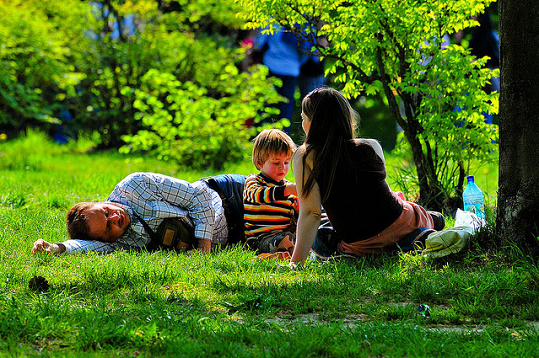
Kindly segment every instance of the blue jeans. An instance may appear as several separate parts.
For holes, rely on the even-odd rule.
[[[215,176],[200,179],[208,184],[209,187],[217,192],[221,198],[225,216],[226,217],[229,233],[228,243],[232,244],[245,241],[244,228],[244,221],[243,217],[244,213],[243,198],[243,193],[246,176],[238,174],[223,174]]]
[[[336,253],[337,245],[338,241],[335,236],[334,230],[328,219],[319,226],[312,248],[312,250],[319,256],[326,257],[330,257]]]
[[[279,102],[278,108],[280,111],[280,118],[286,118],[292,121],[295,105],[294,96],[298,80],[298,77],[280,75],[270,72],[270,76],[279,78],[282,82],[282,86],[277,88],[277,92],[288,100],[287,102]],[[290,126],[284,128],[284,130],[288,135],[290,132]]]
[[[324,74],[317,76],[304,76],[300,75],[299,80],[299,85],[301,97],[300,96],[301,100],[310,92],[317,88],[324,86],[326,81]]]

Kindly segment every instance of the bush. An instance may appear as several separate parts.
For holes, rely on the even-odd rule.
[[[489,153],[496,150],[497,127],[484,125],[482,113],[496,114],[498,110],[498,93],[486,94],[482,88],[499,72],[481,68],[487,58],[477,59],[461,46],[443,46],[445,36],[478,24],[472,17],[481,13],[492,0],[457,0],[448,2],[443,0],[420,2],[413,0],[336,1],[322,0],[314,7],[307,1],[298,1],[293,4],[284,0],[238,0],[244,9],[244,17],[250,21],[250,27],[262,27],[276,24],[290,28],[301,40],[308,41],[318,50],[321,56],[332,60],[326,74],[334,75],[335,82],[343,84],[342,92],[350,98],[382,92],[393,117],[403,130],[407,148],[411,151],[420,194],[419,201],[430,208],[450,210],[461,195],[465,177],[466,163],[471,160],[489,161],[491,157]],[[326,36],[331,46],[323,47],[315,40],[319,36]],[[315,25],[320,22],[324,24],[319,31]],[[306,22],[307,26],[290,26]]]
[[[89,8],[79,1],[71,0],[51,2],[13,0],[0,2],[0,35],[2,42],[0,49],[0,124],[5,128],[19,131],[30,125],[46,127],[59,123],[58,116],[62,106],[61,102],[66,96],[75,94],[74,88],[84,76],[73,64],[80,57],[79,46],[87,43],[80,25],[84,23],[91,27],[91,20],[87,21],[90,14]]]
[[[278,99],[268,83],[257,78],[265,78],[267,70],[261,66],[250,73],[239,73],[236,67],[223,64],[224,68],[216,68],[220,74],[217,88],[203,88],[191,82],[182,83],[173,74],[150,70],[142,79],[142,86],[140,90],[135,90],[136,98],[134,105],[139,111],[136,115],[146,129],[140,131],[135,135],[121,138],[128,144],[122,148],[123,152],[146,150],[162,159],[171,159],[190,167],[222,169],[224,163],[245,159],[249,139],[255,135],[255,129],[245,127],[246,121],[253,118],[257,121],[266,115],[263,109],[265,102]],[[215,98],[208,95],[210,91],[218,91],[219,97]]]
[[[267,116],[264,105],[278,102],[279,98],[266,78],[267,72],[259,67],[250,73],[240,73],[237,69],[244,55],[236,37],[245,22],[235,16],[240,7],[232,1],[205,0],[194,2],[158,2],[150,0],[80,2],[76,0],[17,1],[0,3],[0,13],[9,15],[0,18],[0,30],[5,46],[0,47],[0,124],[6,124],[9,129],[21,132],[30,125],[51,129],[46,123],[58,126],[62,112],[73,119],[64,126],[67,132],[97,137],[100,148],[122,147],[124,152],[141,150],[161,158],[173,159],[186,165],[221,168],[225,161],[243,158],[248,139],[255,134],[243,125],[248,118],[256,120]]]

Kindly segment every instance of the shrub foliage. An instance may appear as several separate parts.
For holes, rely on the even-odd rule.
[[[5,44],[0,49],[0,122],[9,130],[20,131],[29,126],[39,126],[56,132],[60,130],[72,136],[84,131],[98,138],[101,147],[123,147],[123,151],[141,150],[190,165],[219,167],[225,161],[243,157],[243,143],[253,134],[243,126],[246,119],[258,119],[267,116],[263,105],[279,100],[266,76],[267,72],[259,67],[247,74],[236,70],[244,52],[236,41],[244,22],[235,15],[240,9],[232,0],[220,1],[212,0],[194,1],[116,0],[82,1],[76,0],[20,1],[0,2],[0,12],[8,14],[0,19],[0,33]]]
[[[317,0],[239,0],[252,27],[262,27],[277,24],[288,27],[304,40],[310,41],[322,56],[330,60],[331,65],[326,71],[334,76],[336,82],[342,83],[344,93],[351,98],[364,94],[383,93],[397,124],[403,129],[405,144],[413,157],[421,203],[438,209],[452,207],[461,193],[468,163],[472,160],[489,160],[491,152],[496,151],[497,127],[484,125],[482,113],[498,113],[498,93],[486,94],[482,89],[492,76],[499,73],[482,67],[487,59],[475,59],[466,48],[454,45],[443,46],[444,36],[452,34],[464,28],[477,25],[471,17],[482,12],[491,0],[420,1],[414,0],[375,0],[371,1]],[[319,36],[326,36],[330,43],[328,47],[321,47],[315,39]],[[319,22],[324,24],[320,30],[314,30]],[[309,24],[300,27],[294,24]]]

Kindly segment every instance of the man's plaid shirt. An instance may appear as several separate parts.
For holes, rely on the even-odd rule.
[[[118,183],[108,198],[107,201],[123,207],[129,214],[131,223],[122,236],[115,242],[111,243],[89,240],[68,240],[63,243],[66,248],[66,253],[84,252],[89,250],[106,253],[119,249],[134,249],[141,248],[150,242],[150,237],[134,213],[146,221],[155,232],[163,219],[173,217],[184,217],[189,219],[194,226],[196,238],[211,240],[213,246],[226,244],[228,231],[221,198],[202,181],[193,183],[160,174],[150,173],[135,173],[128,176]]]

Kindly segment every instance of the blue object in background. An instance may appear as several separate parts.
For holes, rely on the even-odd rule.
[[[68,109],[63,108],[60,113],[60,119],[62,123],[57,126],[54,133],[53,139],[55,143],[62,144],[67,144],[70,139],[71,139],[70,130],[73,118],[71,114]]]

